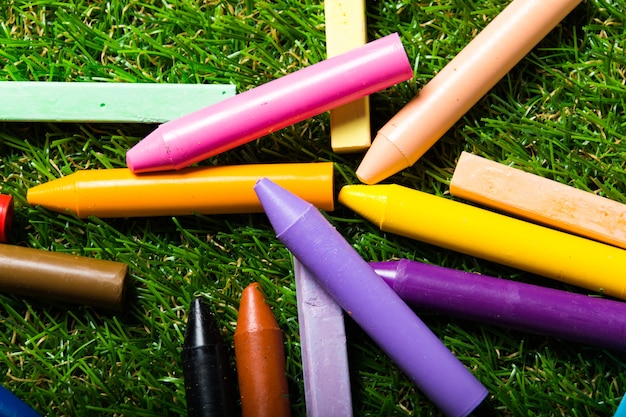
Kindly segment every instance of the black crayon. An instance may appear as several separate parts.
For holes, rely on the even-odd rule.
[[[183,375],[184,376],[188,417],[221,417],[237,415],[236,397],[234,382],[234,373],[230,367],[228,351],[223,341],[214,317],[206,303],[200,298],[195,298],[191,304],[182,352]]]

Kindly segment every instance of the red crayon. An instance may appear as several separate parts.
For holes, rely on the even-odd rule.
[[[9,195],[4,195],[0,194],[0,242],[8,242],[8,235],[12,226],[13,210],[14,205],[13,201],[13,197]]]
[[[288,395],[288,387],[286,375],[285,356],[281,330],[270,308],[266,303],[258,283],[253,283],[244,289],[241,300],[236,330],[234,336],[234,343],[243,417],[289,417],[291,413]]]

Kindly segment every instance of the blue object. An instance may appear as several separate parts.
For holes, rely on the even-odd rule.
[[[614,415],[614,417],[626,417],[626,401],[623,397]]]
[[[0,386],[0,417],[41,417],[41,415],[35,411],[29,406],[4,387]]]

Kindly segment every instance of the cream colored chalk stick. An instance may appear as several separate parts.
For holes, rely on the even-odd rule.
[[[147,83],[95,82],[90,81],[78,82],[1,81],[0,86],[0,121],[57,122],[78,122],[161,123],[172,120],[235,95],[235,86],[228,84],[181,84]]]
[[[328,58],[332,57],[348,51],[366,43],[367,39],[366,32],[365,0],[325,0],[326,45]],[[331,146],[334,152],[341,153],[357,152],[367,149],[371,143],[371,137],[369,103],[369,98],[365,97],[361,99],[332,110],[330,114],[331,120]]]
[[[519,170],[463,151],[457,164],[450,185],[450,194],[528,220],[626,249],[626,205],[537,175]]]

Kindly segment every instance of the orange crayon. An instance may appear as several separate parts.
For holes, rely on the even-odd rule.
[[[31,205],[40,205],[50,210],[63,213],[69,211],[81,218],[92,216],[107,218],[204,214],[230,214],[263,212],[262,207],[253,189],[254,184],[260,177],[269,177],[314,205],[325,210],[334,210],[333,181],[333,165],[330,161],[321,163],[258,164],[209,167],[192,167],[177,171],[136,174],[125,168],[93,170],[82,170],[69,175],[29,189],[26,198]]]
[[[465,152],[463,152],[457,164],[450,185],[450,193],[455,196],[515,215],[519,217],[622,248],[626,248],[626,205],[592,193],[582,190]]]
[[[234,343],[243,417],[290,417],[290,406],[289,402],[284,349],[281,330],[270,308],[266,303],[258,283],[254,283],[243,289],[236,329],[234,336]]]

